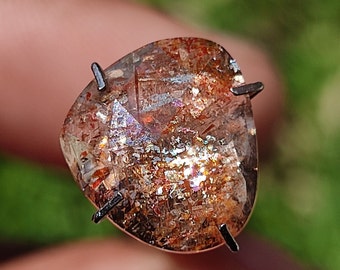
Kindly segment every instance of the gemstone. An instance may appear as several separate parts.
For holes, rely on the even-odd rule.
[[[237,236],[246,224],[253,207],[257,183],[257,158],[256,133],[252,113],[249,94],[235,96],[230,89],[244,85],[244,79],[236,62],[224,48],[214,42],[197,38],[174,38],[151,43],[127,55],[103,71],[106,85],[105,90],[99,91],[95,80],[91,81],[76,100],[65,119],[60,138],[63,153],[75,180],[88,199],[99,209],[119,194],[120,198],[108,213],[107,218],[124,232],[145,243],[164,250],[187,253],[208,250],[226,244],[219,229],[224,223],[232,236]]]

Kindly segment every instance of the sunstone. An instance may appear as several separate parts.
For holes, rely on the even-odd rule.
[[[110,221],[123,231],[147,244],[166,250],[177,252],[196,252],[214,248],[226,243],[218,228],[225,223],[232,237],[238,235],[245,225],[253,207],[256,192],[257,174],[257,159],[256,134],[252,114],[250,99],[248,95],[235,96],[229,89],[245,84],[238,65],[225,49],[213,42],[197,38],[176,38],[153,42],[127,55],[103,71],[107,84],[105,91],[98,91],[95,80],[91,81],[77,99],[67,115],[60,137],[63,152],[74,178],[86,196],[97,208],[101,208],[118,193],[122,195],[122,199],[107,215]]]

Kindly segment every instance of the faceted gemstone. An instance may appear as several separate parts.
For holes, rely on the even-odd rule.
[[[109,220],[126,233],[152,246],[175,252],[193,252],[206,250],[225,244],[218,227],[226,223],[231,235],[236,236],[244,227],[252,209],[256,192],[257,172],[256,136],[249,95],[234,96],[229,88],[244,85],[244,80],[236,62],[223,47],[211,41],[195,38],[175,38],[151,43],[131,53],[104,70],[107,87],[104,91],[98,91],[95,80],[89,83],[77,99],[67,116],[60,137],[63,153],[76,181],[86,196],[99,209],[119,192],[124,197],[108,214]]]

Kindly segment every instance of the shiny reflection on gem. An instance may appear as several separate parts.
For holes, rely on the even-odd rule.
[[[245,83],[239,66],[224,48],[214,42],[197,38],[176,38],[153,42],[129,54],[96,75],[96,79],[89,83],[77,99],[65,119],[60,138],[63,153],[75,180],[89,200],[99,209],[95,215],[96,222],[105,216],[120,229],[142,242],[167,251],[189,253],[208,250],[227,243],[235,251],[237,244],[230,240],[239,234],[245,225],[252,211],[256,192],[257,172],[256,132],[252,116],[250,98],[248,94],[236,96],[230,90],[243,91],[251,88],[239,88]],[[105,83],[105,89],[98,90],[98,79]]]

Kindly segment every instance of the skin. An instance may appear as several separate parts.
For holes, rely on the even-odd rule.
[[[181,36],[196,36],[211,39],[225,47],[238,62],[247,82],[263,81],[266,90],[253,100],[255,118],[259,136],[259,143],[262,153],[266,152],[282,110],[282,85],[273,65],[267,55],[259,48],[238,38],[214,33],[203,32],[180,24],[165,16],[145,7],[125,1],[25,1],[0,1],[0,79],[2,92],[0,102],[0,122],[1,128],[0,147],[4,151],[47,164],[65,165],[60,149],[58,138],[61,126],[68,110],[80,92],[93,77],[89,67],[93,61],[99,62],[104,68],[135,49],[153,41],[165,38]],[[224,247],[200,254],[188,255],[176,255],[163,252],[126,238],[82,241],[49,248],[7,263],[0,269],[64,269],[68,268],[95,269],[106,269],[110,265],[118,269],[215,269],[301,269],[275,248],[259,239],[243,234],[238,241],[242,249],[237,255],[233,255]]]
[[[14,1],[0,1],[0,35],[1,39],[0,54],[0,78],[3,89],[0,110],[1,135],[0,146],[3,150],[46,163],[65,164],[59,146],[58,136],[65,115],[80,92],[93,78],[89,65],[95,60],[104,68],[130,52],[152,41],[177,36],[197,36],[213,40],[225,47],[238,62],[248,83],[261,80],[266,86],[260,97],[254,99],[254,113],[262,149],[268,145],[268,139],[272,138],[274,127],[282,108],[282,88],[274,67],[265,53],[251,44],[234,37],[220,35],[212,33],[207,33],[181,25],[162,15],[144,7],[130,3],[114,1],[58,1]]]

